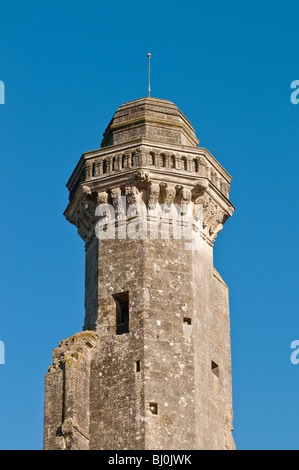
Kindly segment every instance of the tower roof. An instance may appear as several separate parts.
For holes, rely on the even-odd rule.
[[[105,147],[124,143],[141,139],[146,139],[161,143],[176,144],[192,147],[196,147],[199,143],[192,125],[175,104],[167,100],[147,97],[128,102],[119,107],[115,113],[106,130],[100,147]]]

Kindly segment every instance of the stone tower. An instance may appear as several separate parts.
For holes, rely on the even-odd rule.
[[[83,331],[62,341],[53,353],[53,363],[45,377],[44,449],[175,450],[208,449],[233,449],[230,329],[228,287],[213,266],[213,244],[225,221],[232,215],[234,208],[229,199],[231,177],[206,149],[200,148],[192,125],[172,102],[148,97],[126,103],[117,110],[105,132],[101,148],[83,154],[67,184],[70,194],[65,216],[76,227],[85,244],[86,258],[85,285],[85,318]]]

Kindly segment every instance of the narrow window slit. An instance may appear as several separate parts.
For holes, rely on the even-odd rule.
[[[158,404],[156,403],[150,402],[149,405],[149,410],[152,414],[157,415],[158,413]]]
[[[129,293],[127,292],[123,292],[125,293],[120,293],[113,296],[116,304],[116,334],[119,335],[130,332],[129,331]]]

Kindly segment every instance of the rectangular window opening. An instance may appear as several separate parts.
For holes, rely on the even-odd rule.
[[[189,325],[191,325],[191,318],[185,317],[183,319],[183,323],[185,323]]]
[[[139,361],[136,361],[136,372],[140,372],[141,368],[141,361],[137,360]]]
[[[150,402],[149,405],[149,410],[152,414],[157,415],[158,413],[158,404],[156,403]]]
[[[116,334],[119,335],[126,333],[129,333],[129,295],[128,291],[123,293],[117,294],[113,296],[116,304]]]

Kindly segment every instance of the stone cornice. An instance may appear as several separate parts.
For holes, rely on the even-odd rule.
[[[145,139],[138,139],[138,142],[136,141],[120,145],[113,146],[84,153],[81,157],[67,184],[68,189],[71,191],[83,172],[85,167],[90,162],[91,165],[94,161],[102,162],[105,158],[112,158],[116,155],[120,156],[129,152],[136,152],[136,151],[149,153],[154,152],[162,154],[175,155],[180,159],[184,157],[191,159],[194,158],[204,158],[208,166],[218,173],[221,178],[229,185],[232,179],[230,175],[207,149],[198,147],[196,148],[185,146],[162,145]],[[172,167],[171,172],[179,172],[183,175],[191,172],[185,170],[173,168]],[[127,168],[123,169],[117,170],[114,173],[122,172],[127,170]],[[166,171],[166,168],[157,167],[159,171]],[[89,179],[85,174],[83,180]],[[141,167],[138,164],[134,167]]]
[[[107,191],[115,187],[128,184],[134,184],[135,177],[134,175],[139,172],[143,172],[147,173],[149,179],[161,183],[172,183],[177,185],[180,184],[190,188],[193,188],[196,184],[200,184],[205,180],[206,191],[214,198],[217,203],[223,207],[229,207],[231,212],[235,211],[235,207],[223,193],[205,177],[196,176],[188,174],[183,174],[180,172],[161,170],[145,166],[140,166],[134,169],[130,169],[109,175],[104,175],[95,179],[88,180],[81,184],[75,199],[71,200],[64,213],[65,216],[71,209],[72,212],[72,207],[76,207],[77,203],[81,198],[84,191],[82,193],[82,187],[88,187],[91,193],[100,189],[101,187],[101,191]]]
[[[190,206],[194,219],[195,228],[201,209],[202,219],[202,235],[209,245],[213,245],[217,235],[222,230],[224,222],[234,213],[234,207],[231,203],[207,178],[199,177],[195,178],[188,175],[184,179],[181,174],[165,173],[145,168],[139,168],[137,172],[132,170],[109,176],[87,181],[80,185],[75,197],[71,201],[65,212],[67,220],[77,226],[79,235],[83,238],[87,247],[95,235],[96,215],[96,209],[99,204],[112,204],[114,207],[119,196],[125,197],[127,208],[131,205],[140,204],[144,206],[150,215],[150,211],[158,205],[163,213],[163,203],[181,205],[183,212]]]
[[[209,161],[211,165],[214,167],[231,183],[232,177],[210,152],[209,150],[203,147],[193,147],[184,145],[172,144],[165,144],[161,145],[161,143],[156,141],[142,138],[137,138],[122,144],[112,145],[83,153],[81,158],[79,161],[77,166],[85,160],[92,159],[98,157],[103,157],[132,150],[138,146],[144,146],[150,148],[156,149],[162,152],[166,151],[174,153],[178,152],[179,153],[189,154],[195,156],[205,156]],[[73,173],[76,171],[77,167],[76,167]]]

